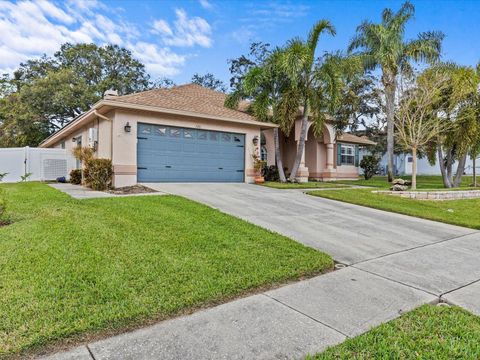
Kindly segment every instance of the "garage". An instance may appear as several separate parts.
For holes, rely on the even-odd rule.
[[[243,182],[245,174],[245,134],[162,125],[138,123],[137,136],[137,182]]]

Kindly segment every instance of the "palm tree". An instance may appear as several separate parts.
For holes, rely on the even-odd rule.
[[[324,33],[335,35],[335,29],[328,20],[320,20],[314,25],[309,34],[307,42],[297,38],[289,41],[286,48],[281,57],[281,63],[282,71],[286,73],[291,81],[292,87],[291,92],[297,94],[298,101],[297,106],[303,109],[302,116],[300,136],[295,159],[290,176],[290,180],[295,181],[304,151],[309,119],[312,120],[319,133],[325,117],[320,108],[324,104],[322,100],[322,94],[319,90],[317,81],[320,74],[315,62],[315,54],[320,36]]]
[[[275,159],[281,182],[287,182],[286,178],[281,155],[279,139],[279,128],[286,134],[290,132],[298,112],[298,106],[297,95],[292,89],[289,79],[281,70],[279,64],[279,60],[282,55],[282,50],[278,48],[270,53],[266,59],[261,64],[250,69],[244,77],[240,86],[231,94],[227,98],[225,103],[227,107],[236,108],[241,99],[253,99],[250,109],[257,119],[274,123],[280,126],[274,130]]]
[[[357,27],[356,33],[349,46],[349,52],[360,48],[366,70],[373,70],[380,66],[382,73],[381,80],[385,90],[387,126],[388,180],[393,181],[394,132],[395,99],[397,87],[397,77],[403,72],[412,73],[411,61],[420,61],[435,62],[440,58],[441,45],[444,35],[440,32],[424,32],[419,34],[416,40],[405,41],[404,36],[406,23],[414,16],[414,6],[407,0],[396,13],[387,8],[382,11],[382,23],[376,24],[366,20]]]

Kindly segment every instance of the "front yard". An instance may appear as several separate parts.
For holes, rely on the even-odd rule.
[[[6,191],[8,203],[8,215],[14,223],[0,228],[0,357],[56,343],[63,339],[83,339],[104,333],[113,333],[134,326],[166,318],[230,299],[248,292],[331,269],[333,261],[330,257],[291,240],[205,206],[176,196],[157,196],[99,199],[77,201],[43,184],[35,183],[0,185]]]
[[[478,359],[480,352],[480,318],[458,307],[441,307],[429,305],[425,305],[417,309],[355,338],[350,339],[315,356],[306,358],[310,360],[359,359],[441,359],[447,360],[452,359]]]

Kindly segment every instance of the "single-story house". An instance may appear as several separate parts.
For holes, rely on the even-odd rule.
[[[188,84],[166,89],[157,89],[121,96],[110,91],[88,111],[80,115],[66,126],[43,141],[39,146],[46,148],[62,148],[71,151],[77,146],[89,146],[94,148],[97,157],[112,159],[114,176],[113,183],[116,188],[151,182],[253,182],[255,174],[253,155],[260,153],[262,131],[266,141],[264,146],[268,164],[274,164],[273,129],[277,125],[258,121],[246,112],[225,107],[224,103],[226,95],[194,84]],[[300,175],[303,181],[310,177],[315,179],[358,178],[358,145],[368,144],[368,140],[347,134],[337,138],[332,126],[327,124],[323,135],[317,139],[309,132]],[[285,166],[290,167],[296,152],[296,145],[299,126],[299,121],[294,130],[295,136],[282,136],[282,148]]]

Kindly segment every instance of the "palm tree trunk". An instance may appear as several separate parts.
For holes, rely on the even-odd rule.
[[[279,137],[279,132],[278,128],[274,128],[274,139],[275,155],[275,159],[279,175],[280,181],[281,183],[285,183],[287,181],[286,178],[283,166],[283,163],[281,155]]]
[[[451,188],[452,186],[448,178],[446,168],[445,169],[444,157],[442,148],[441,144],[437,144],[437,155],[440,169],[444,186],[446,188]]]
[[[388,179],[389,183],[393,181],[394,173],[394,118],[395,96],[395,85],[389,85],[385,87],[386,98],[387,132],[387,151]]]
[[[477,183],[476,170],[476,156],[475,154],[472,158],[473,170],[473,186],[476,187],[477,187]]]
[[[453,184],[454,187],[459,187],[461,184],[462,177],[465,170],[465,166],[467,157],[467,154],[464,154],[459,161],[455,177]]]
[[[417,148],[415,147],[413,148],[412,149],[412,181],[411,188],[412,190],[416,190],[417,186]]]
[[[308,117],[309,111],[308,104],[306,104],[304,109],[304,113],[302,119],[300,136],[295,159],[290,176],[290,181],[295,181],[297,174],[302,158],[304,151],[308,125]]]

